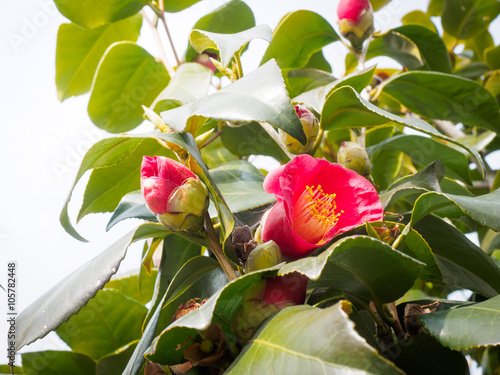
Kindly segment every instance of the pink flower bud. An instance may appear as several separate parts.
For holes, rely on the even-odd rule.
[[[373,11],[370,2],[367,0],[340,0],[337,10],[337,15],[339,20],[338,24],[341,35],[350,41],[355,51],[361,51],[363,42],[370,37],[373,33],[374,28],[373,23]]]
[[[204,211],[206,210],[208,203],[208,192],[205,186],[195,174],[183,165],[167,157],[156,156],[153,158],[144,156],[141,169],[141,186],[147,207],[154,213],[161,224],[172,230],[186,230],[198,227],[202,224]]]
[[[280,309],[289,305],[299,305],[304,303],[305,301],[308,278],[304,275],[297,272],[293,272],[282,276],[266,279],[266,287],[264,292],[263,299],[266,305],[273,304]]]
[[[217,54],[208,52],[205,51],[198,55],[194,57],[192,61],[201,64],[215,72],[217,69],[213,63],[210,58],[218,59],[217,58]]]
[[[303,105],[296,105],[295,110],[297,115],[301,121],[303,129],[307,139],[307,144],[304,146],[296,139],[292,137],[281,129],[279,129],[279,133],[281,138],[285,144],[289,152],[296,155],[306,153],[310,151],[314,144],[318,136],[320,128],[319,123],[315,116]]]

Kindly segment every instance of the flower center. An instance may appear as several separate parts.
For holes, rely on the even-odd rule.
[[[297,200],[294,207],[293,228],[297,234],[309,243],[318,244],[329,231],[337,224],[339,216],[343,213],[342,209],[339,213],[335,213],[336,207],[335,198],[337,194],[325,194],[319,184],[317,187],[312,186],[308,186]]]

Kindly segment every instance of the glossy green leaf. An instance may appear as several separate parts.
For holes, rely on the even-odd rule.
[[[439,160],[444,164],[447,174],[454,178],[457,178],[470,185],[472,184],[468,164],[468,156],[455,148],[449,147],[444,143],[431,138],[414,135],[400,135],[386,139],[375,146],[373,146],[367,149],[370,156],[381,150],[392,150],[401,151],[408,155],[414,163],[422,165],[427,165],[431,163],[435,160]]]
[[[235,53],[245,46],[250,40],[257,38],[271,42],[272,38],[272,31],[268,25],[260,25],[238,33],[230,34],[225,34],[213,33],[206,31],[194,29],[191,33],[189,39],[191,44],[196,51],[196,52],[200,53],[208,49],[214,49],[219,51],[221,62],[223,67],[227,67],[231,61]]]
[[[442,24],[445,31],[458,39],[468,39],[487,28],[490,22],[494,20],[500,13],[500,3],[495,0],[444,0],[442,15]]]
[[[404,177],[396,181],[385,191],[380,194],[381,203],[386,208],[408,195],[422,194],[429,191],[441,191],[439,181],[444,177],[444,169],[443,164],[439,161],[435,161],[418,172],[414,175]]]
[[[283,151],[279,145],[274,140],[262,127],[259,123],[255,122],[239,127],[228,127],[224,128],[221,138],[224,145],[231,153],[237,156],[264,155],[271,156],[280,161],[286,162],[290,159],[288,157]]]
[[[395,179],[399,176],[403,165],[404,155],[402,152],[395,150],[383,150],[373,154],[370,160],[371,166],[370,176],[371,176],[375,185],[376,186],[381,189],[386,189],[392,182]]]
[[[442,273],[437,263],[436,258],[426,240],[417,231],[413,230],[405,236],[403,241],[399,247],[398,245],[398,250],[420,261],[426,265],[419,275],[419,278],[427,280],[442,280]]]
[[[454,144],[466,150],[478,160],[484,171],[484,163],[477,152],[462,144],[458,141],[443,135],[426,122],[418,118],[400,117],[381,109],[367,101],[360,96],[350,87],[341,87],[334,91],[328,96],[322,111],[321,121],[321,125],[325,130],[329,130],[356,127],[367,127],[392,123],[396,123],[424,133]]]
[[[374,300],[384,303],[394,301],[403,295],[413,284],[422,269],[424,264],[380,241],[370,237],[362,236],[342,238],[318,256],[301,259],[288,263],[280,269],[279,275],[297,271],[305,275],[313,281],[309,283],[311,287],[332,287],[368,300]]]
[[[122,347],[116,351],[102,358],[97,362],[96,369],[96,375],[121,375],[127,364],[129,359],[137,346],[137,340]]]
[[[463,350],[475,347],[483,346],[500,345],[500,295],[485,301],[465,306],[453,308],[445,311],[441,311],[428,314],[420,315],[420,319],[429,333],[445,346],[449,347],[456,350]]]
[[[45,350],[45,351],[26,353],[22,354],[23,373],[27,375],[46,375],[63,374],[86,375],[92,375],[96,374],[95,363],[91,358],[79,353],[68,351]]]
[[[489,66],[494,69],[500,69],[500,45],[495,47],[491,47],[485,50],[485,59]]]
[[[293,99],[293,102],[300,103],[304,103],[309,105],[319,113],[321,113],[324,104],[327,97],[336,89],[343,86],[351,86],[355,91],[360,92],[371,83],[376,66],[358,72],[352,73],[340,79],[334,81],[326,85],[306,92]]]
[[[331,75],[331,74],[319,69],[304,68],[289,71],[287,78],[287,89],[291,97],[295,97],[303,93],[328,84],[335,81],[335,77]]]
[[[85,28],[94,28],[106,24],[115,22],[133,15],[143,8],[147,3],[147,1],[139,0],[87,0],[82,2],[78,2],[65,0],[54,0],[57,7],[61,14],[76,24]]]
[[[496,190],[490,193],[475,197],[441,193],[439,192],[429,192],[420,196],[415,203],[410,223],[413,225],[428,214],[438,209],[448,209],[447,212],[451,217],[459,217],[463,215],[468,215],[473,219],[482,225],[486,226],[496,231],[500,231],[500,190]]]
[[[405,25],[415,24],[423,26],[436,33],[437,33],[437,30],[429,15],[420,10],[415,10],[411,12],[410,12],[403,16],[401,20],[404,26]]]
[[[17,336],[16,345],[17,350],[46,335],[57,328],[75,314],[108,282],[112,275],[116,273],[130,243],[139,237],[140,228],[129,233],[117,241],[97,256],[66,277],[22,311],[18,316],[16,322],[16,332]]]
[[[170,78],[164,66],[145,50],[141,47],[131,42],[119,42],[110,46],[103,57],[96,73],[88,106],[88,114],[94,124],[100,128],[112,133],[118,133],[131,130],[143,122],[143,112],[142,105],[149,106],[167,85]]]
[[[197,21],[194,26],[193,29],[208,31],[213,33],[228,34],[234,34],[251,28],[255,26],[255,19],[251,8],[244,2],[240,0],[231,0],[222,5],[210,13],[204,16]],[[197,54],[189,42],[188,44],[186,54],[186,61],[191,61]]]
[[[151,299],[153,294],[157,273],[154,269],[149,276],[141,279],[137,273],[130,275],[129,274],[125,275],[120,274],[119,277],[113,278],[103,287],[106,289],[112,289],[117,291],[123,295],[144,305],[148,303]]]
[[[0,374],[4,375],[10,375],[12,374],[11,369],[9,365],[0,365]],[[16,374],[24,374],[22,367],[20,367],[16,365],[13,369],[15,375]]]
[[[94,169],[91,174],[85,190],[83,201],[77,218],[77,222],[90,213],[107,212],[112,212],[118,205],[124,195],[132,191],[140,189],[140,170],[143,156],[163,156],[172,157],[172,152],[159,143],[152,139],[145,139],[129,154],[127,158],[113,165],[106,167],[99,167]]]
[[[242,301],[244,293],[248,288],[266,276],[275,276],[277,269],[270,269],[256,272],[245,275],[231,282],[217,292],[197,310],[193,311],[174,322],[166,328],[156,337],[151,346],[145,354],[146,358],[151,361],[172,365],[180,363],[183,359],[183,352],[174,350],[178,344],[182,345],[190,337],[195,337],[198,331],[205,330],[213,320],[220,323],[226,334],[227,340],[234,340],[229,325],[234,313],[240,305]]]
[[[433,119],[449,120],[453,122],[462,122],[467,125],[476,126],[494,131],[500,132],[500,120],[498,104],[491,94],[478,83],[452,75],[434,72],[408,72],[394,77],[384,82],[383,91],[401,103],[411,111],[423,116]],[[433,103],[432,107],[429,103]]]
[[[446,284],[462,288],[466,288],[488,297],[494,296],[500,293],[500,270],[483,250],[470,241],[465,235],[453,226],[434,216],[430,215],[415,225],[416,231],[421,234],[432,250],[443,275],[443,280]]]
[[[385,56],[393,59],[408,69],[417,69],[425,65],[416,44],[407,37],[401,34],[391,30],[390,30],[383,34],[377,34],[370,43],[367,53],[366,58],[367,61],[378,56]],[[353,72],[358,63],[354,55],[348,54],[346,57],[346,72]]]
[[[75,351],[86,355],[96,360],[112,353],[130,342],[140,338],[142,324],[148,309],[138,302],[126,297],[116,290],[105,289],[100,291],[75,315],[57,329],[58,336]]]
[[[106,230],[108,231],[115,225],[119,222],[125,219],[132,218],[136,218],[153,222],[157,221],[156,217],[147,207],[141,190],[137,190],[127,194],[124,196],[116,208],[107,225]]]
[[[216,168],[209,171],[232,212],[235,213],[267,206],[275,202],[274,196],[265,192],[263,188],[264,177],[260,171],[248,162],[241,160],[230,162]]]
[[[452,69],[448,51],[444,43],[437,33],[424,26],[413,24],[408,25],[404,25],[391,30],[394,32],[403,35],[412,41],[417,47],[423,60],[425,69],[446,73],[451,73]]]
[[[312,54],[322,49],[323,47],[340,39],[330,23],[317,13],[306,10],[300,10],[288,14],[283,18],[273,32],[273,39],[266,51],[261,61],[261,65],[274,58],[278,65],[283,69],[296,69],[304,67],[307,63]]]
[[[371,0],[370,2],[374,11],[377,11],[381,9],[391,1],[389,0]]]
[[[354,328],[354,323],[347,317],[350,306],[348,302],[340,302],[335,305],[325,309],[321,309],[309,306],[298,306],[288,307],[280,311],[259,330],[254,337],[243,349],[241,353],[225,373],[229,375],[234,374],[254,374],[275,373],[298,374],[328,374],[351,373],[382,374],[403,374],[392,363],[378,355],[377,351],[362,339]]]
[[[429,3],[427,11],[427,13],[430,17],[435,16],[441,16],[444,4],[444,0],[430,0]]]
[[[185,131],[187,126],[196,116],[220,120],[249,122],[254,121],[266,122],[285,131],[295,138],[304,143],[306,141],[302,126],[289,100],[280,70],[274,61],[269,62],[235,82],[212,94],[207,97],[173,110],[162,112],[162,117],[171,129],[180,132]]]
[[[467,40],[464,47],[465,51],[472,50],[474,54],[472,61],[475,62],[487,60],[485,58],[485,50],[492,47],[494,48],[494,41],[492,36],[490,32],[486,29],[485,29],[473,37]]]
[[[136,15],[114,23],[105,25],[92,29],[83,29],[74,24],[62,24],[59,28],[57,39],[56,60],[56,83],[59,101],[62,101],[72,96],[84,94],[90,90],[94,75],[100,60],[108,47],[115,42],[124,41],[130,41],[134,42],[138,39],[142,23],[142,16]]]
[[[472,62],[463,68],[456,71],[453,73],[463,78],[469,79],[471,80],[475,80],[479,78],[490,70],[489,66],[485,63],[481,62]]]
[[[165,89],[159,94],[151,105],[151,108],[157,113],[164,110],[173,109],[167,107],[169,102],[174,102],[180,105],[192,102],[202,98],[208,95],[210,85],[212,76],[212,71],[203,65],[196,63],[184,63],[177,68],[176,73],[170,81]]]

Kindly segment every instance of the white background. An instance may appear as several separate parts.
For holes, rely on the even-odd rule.
[[[76,228],[90,243],[82,243],[69,236],[59,224],[59,214],[72,185],[82,157],[92,144],[108,135],[97,128],[91,123],[86,112],[89,94],[69,99],[62,103],[58,102],[55,84],[55,55],[57,31],[60,24],[68,21],[60,15],[51,0],[27,0],[2,3],[0,15],[0,123],[1,129],[0,160],[1,171],[0,197],[0,284],[5,286],[7,261],[17,261],[17,306],[19,312],[60,280],[96,255],[138,223],[130,220],[121,223],[106,234],[105,227],[110,215],[99,214],[86,216]],[[324,0],[299,1],[295,0],[246,0],[254,11],[257,24],[266,23],[274,28],[287,12],[302,9],[310,9],[323,15],[332,25],[336,24],[335,11],[338,1]],[[190,30],[198,19],[222,4],[224,0],[205,0],[176,15],[166,15],[178,54],[183,55]],[[386,30],[400,24],[400,18],[410,10],[417,9],[426,10],[427,0],[410,1],[394,0],[389,6],[376,14],[377,30]],[[342,76],[345,49],[339,42],[325,48],[325,53],[333,65],[335,76]],[[264,41],[255,41],[243,58],[244,70],[248,72],[256,68],[266,45]],[[52,335],[25,348],[24,352],[65,347]],[[145,21],[139,43],[154,55],[159,55],[148,25]],[[138,268],[140,263],[140,248],[130,248],[127,258],[119,272]],[[75,219],[86,182],[84,178],[76,190],[70,209],[70,217]],[[0,363],[6,363],[6,340],[0,339]],[[6,319],[1,319],[0,332],[7,332]],[[494,22],[494,36],[498,38],[498,22]],[[1,301],[0,314],[6,311],[6,302]],[[0,299],[6,300],[5,292],[0,291]],[[169,53],[170,62],[175,61]]]

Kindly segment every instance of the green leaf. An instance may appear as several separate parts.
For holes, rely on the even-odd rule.
[[[444,164],[447,174],[454,178],[457,178],[472,186],[472,181],[470,176],[468,164],[468,156],[461,151],[451,147],[442,142],[430,138],[417,135],[399,135],[387,139],[374,146],[367,148],[367,152],[372,155],[381,150],[392,150],[401,151],[408,155],[415,163],[422,165],[427,165],[431,163],[435,160],[439,160]]]
[[[309,287],[332,287],[368,300],[374,300],[383,303],[394,301],[403,295],[413,284],[422,269],[424,264],[380,241],[370,237],[361,236],[343,238],[337,241],[325,251],[316,257],[310,257],[287,263],[279,271],[280,275],[296,271],[304,274],[313,281],[309,283]]]
[[[231,0],[221,6],[198,20],[194,25],[193,29],[208,31],[213,33],[228,34],[234,34],[251,28],[255,26],[255,19],[251,8],[241,0]],[[186,54],[186,61],[191,61],[197,54],[189,42],[188,44]]]
[[[481,62],[472,62],[463,68],[456,71],[453,73],[463,78],[469,79],[471,80],[475,80],[479,78],[490,70],[489,66],[485,63]]]
[[[143,112],[142,105],[150,106],[163,89],[167,86],[170,78],[164,66],[145,50],[141,47],[131,42],[119,42],[110,46],[103,57],[96,73],[88,106],[88,114],[94,124],[100,128],[112,133],[118,133],[131,130],[143,122]]]
[[[100,291],[75,315],[57,329],[58,336],[76,352],[84,354],[97,361],[101,358],[114,352],[130,342],[140,338],[142,324],[147,312],[147,308],[138,302],[126,297],[116,290],[105,289]]]
[[[293,102],[298,103],[306,103],[319,113],[321,113],[324,104],[327,97],[336,89],[343,86],[351,86],[355,91],[360,92],[370,83],[373,77],[376,67],[374,66],[358,72],[352,73],[340,79],[334,81],[326,85],[306,92],[293,99]]]
[[[62,101],[72,96],[84,94],[90,90],[94,75],[100,60],[108,47],[112,44],[119,41],[129,41],[134,42],[138,39],[142,23],[142,18],[139,14],[112,24],[105,25],[92,29],[83,29],[74,24],[62,24],[59,28],[57,38],[56,61],[56,84],[58,92],[58,99]]]
[[[153,294],[157,272],[153,270],[148,277],[140,279],[137,273],[130,275],[124,275],[120,274],[118,278],[113,278],[103,287],[106,289],[112,289],[117,291],[123,295],[144,305],[148,303],[151,299]]]
[[[273,277],[276,273],[276,269],[269,269],[251,273],[238,278],[225,286],[215,293],[199,308],[182,317],[171,324],[160,333],[155,339],[148,350],[145,354],[146,358],[151,361],[171,365],[177,364],[183,361],[183,350],[174,350],[178,344],[183,345],[189,337],[195,337],[198,330],[205,330],[213,320],[220,323],[224,330],[227,339],[234,340],[234,336],[230,334],[231,330],[229,326],[233,315],[240,305],[246,290],[266,276]]]
[[[495,345],[500,345],[500,296],[497,296],[483,302],[432,313],[420,315],[420,319],[430,334],[442,344],[455,350],[463,350],[475,347]]]
[[[272,38],[272,31],[268,25],[260,25],[241,32],[232,34],[227,34],[213,33],[201,30],[194,29],[191,33],[189,39],[191,44],[196,51],[196,52],[200,53],[208,49],[214,49],[219,51],[222,65],[224,68],[228,66],[232,59],[235,53],[242,49],[250,40],[257,38],[271,42]]]
[[[181,11],[190,7],[200,1],[201,0],[168,0],[164,2],[165,11],[171,13],[173,13]]]
[[[443,9],[444,4],[444,0],[430,0],[428,6],[427,13],[429,17],[436,16],[441,16]]]
[[[490,47],[485,50],[485,59],[489,66],[494,69],[500,69],[500,45],[495,47]]]
[[[454,144],[466,150],[477,159],[484,172],[484,163],[477,152],[462,144],[458,141],[443,135],[426,122],[418,118],[402,117],[397,116],[389,112],[385,111],[365,100],[350,87],[342,87],[332,92],[328,97],[323,108],[320,122],[322,127],[326,130],[341,129],[355,127],[367,127],[392,123],[396,123],[424,133]]]
[[[417,10],[410,12],[403,16],[401,20],[404,26],[405,25],[415,24],[423,26],[436,33],[438,33],[436,28],[429,15],[420,10]]]
[[[266,206],[275,202],[274,196],[266,193],[263,188],[264,177],[260,171],[248,162],[241,160],[229,162],[217,168],[210,170],[212,178],[219,188],[226,202],[233,213],[241,212]]]
[[[57,328],[75,314],[108,282],[112,275],[116,273],[119,266],[126,253],[128,247],[132,241],[136,240],[140,237],[141,227],[137,228],[117,241],[97,256],[83,265],[49,290],[26,308],[17,316],[16,323],[16,351],[40,338]]]
[[[273,39],[266,51],[261,61],[261,65],[272,59],[276,59],[277,64],[283,69],[296,69],[304,67],[312,55],[323,48],[323,47],[340,39],[330,23],[317,13],[306,10],[300,10],[288,14],[282,19],[276,28],[273,33]]]
[[[458,39],[468,39],[479,33],[488,27],[489,23],[495,19],[500,13],[500,3],[495,0],[444,0],[442,15],[442,24],[445,31]]]
[[[493,96],[479,83],[452,75],[434,72],[407,72],[393,77],[384,82],[383,91],[398,101],[414,113],[433,119],[449,120],[453,122],[462,122],[467,125],[476,126],[500,133],[500,120],[498,104]]]
[[[11,373],[11,369],[9,365],[0,365],[0,374],[10,375]],[[22,367],[16,366],[13,368],[14,374],[25,374],[23,371]]]
[[[301,124],[289,100],[280,70],[274,61],[270,61],[258,69],[235,82],[204,98],[176,109],[164,112],[161,115],[170,128],[178,132],[186,131],[188,124],[194,121],[193,117],[211,118],[216,120],[239,121],[249,122],[254,121],[266,122],[283,130],[304,144],[306,140]]]
[[[137,340],[122,347],[116,351],[102,358],[97,362],[96,369],[96,375],[121,375],[127,364],[129,359],[131,356],[137,345]]]
[[[147,3],[147,1],[139,0],[88,0],[79,2],[64,0],[54,0],[57,7],[61,14],[79,26],[86,28],[94,28],[106,24],[115,22],[133,15],[143,8]]]
[[[412,214],[410,225],[413,225],[428,214],[438,209],[447,209],[446,213],[452,217],[459,217],[463,215],[468,215],[477,222],[496,231],[500,231],[500,190],[496,190],[490,193],[475,197],[441,193],[439,192],[428,192],[422,195],[416,200]]]
[[[376,34],[374,38],[370,43],[367,53],[366,58],[367,61],[378,56],[384,56],[392,58],[403,66],[409,69],[417,69],[422,67],[424,63],[416,44],[407,37],[392,30],[390,30],[383,34]],[[354,55],[348,54],[346,57],[346,72],[353,72],[358,63]]]
[[[444,177],[444,168],[442,162],[438,161],[435,161],[424,168],[412,176],[406,176],[396,181],[385,191],[380,194],[381,202],[384,208],[387,208],[399,200],[409,195],[420,194],[429,191],[441,191],[439,181]]]
[[[79,353],[68,351],[64,351],[46,350],[46,351],[23,353],[22,355],[23,373],[27,375],[52,375],[57,374],[92,375],[96,374],[95,363],[91,358]]]
[[[127,158],[113,165],[107,167],[95,168],[92,172],[86,187],[81,208],[77,217],[77,222],[90,213],[111,212],[115,209],[125,194],[140,189],[140,170],[143,156],[150,156],[159,155],[169,157],[173,157],[172,152],[159,143],[152,139],[142,141]]]
[[[417,46],[424,63],[424,68],[435,71],[446,73],[452,73],[452,68],[447,48],[442,40],[437,33],[424,26],[414,24],[397,27],[391,31],[402,35],[410,39]]]
[[[212,76],[212,71],[201,64],[195,63],[184,63],[178,67],[176,73],[167,86],[158,96],[150,106],[157,113],[163,110],[173,109],[171,108],[166,108],[169,102],[184,104],[192,102],[202,98],[208,95],[210,85]]]
[[[371,176],[375,185],[381,189],[385,189],[399,176],[403,165],[404,155],[402,152],[395,150],[382,150],[373,154],[370,160],[371,166],[370,176]]]
[[[354,328],[354,323],[350,321],[346,312],[350,310],[350,304],[346,302],[340,302],[335,305],[325,309],[321,309],[309,306],[298,306],[288,307],[280,311],[259,330],[256,335],[244,348],[237,358],[225,373],[229,375],[248,373],[256,374],[273,373],[300,374],[328,374],[351,373],[388,374],[403,374],[392,363],[378,355],[377,351],[363,340]]]
[[[483,31],[479,33],[474,37],[467,40],[464,47],[465,51],[470,50],[474,52],[473,62],[483,61],[485,60],[485,56],[484,52],[489,48],[494,46],[494,41],[492,36],[488,30],[484,29]]]
[[[224,145],[231,153],[237,156],[264,155],[271,156],[280,161],[285,162],[289,160],[288,156],[283,151],[279,145],[274,140],[262,127],[259,123],[255,122],[239,127],[225,127],[222,133],[221,138]]]
[[[331,75],[331,74],[319,69],[304,68],[289,71],[287,77],[287,89],[291,97],[295,97],[303,93],[328,84],[335,81],[335,77]]]
[[[141,189],[127,194],[124,196],[116,208],[106,227],[106,231],[108,231],[115,225],[119,222],[126,219],[131,218],[136,218],[152,222],[157,222],[156,216],[147,208]]]
[[[500,293],[500,270],[483,250],[470,241],[465,235],[453,226],[434,216],[430,215],[415,226],[416,231],[421,234],[432,250],[443,275],[443,280],[446,284],[468,289],[488,297],[494,296]]]

